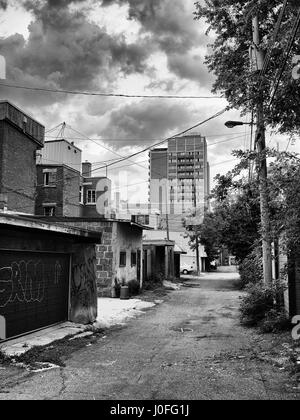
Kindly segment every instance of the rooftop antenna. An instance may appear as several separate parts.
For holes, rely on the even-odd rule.
[[[65,134],[66,124],[64,121],[61,125],[61,128],[58,133],[57,138],[58,139],[64,139]]]

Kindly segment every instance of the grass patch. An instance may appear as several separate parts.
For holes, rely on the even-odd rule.
[[[4,354],[5,353],[0,352],[0,363],[3,364],[16,363],[23,364],[27,366],[34,367],[41,363],[56,365],[60,367],[65,367],[65,361],[72,353],[85,347],[89,344],[93,344],[98,338],[104,336],[104,330],[96,332],[93,336],[69,340],[75,336],[69,336],[45,346],[36,346],[32,348],[25,353],[19,356],[9,357]]]
[[[6,365],[10,363],[10,359],[4,352],[0,350],[0,365]]]

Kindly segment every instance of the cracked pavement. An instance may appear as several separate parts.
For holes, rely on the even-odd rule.
[[[141,317],[130,321],[127,326],[113,329],[87,346],[76,351],[65,360],[66,367],[38,373],[30,373],[15,367],[0,368],[0,400],[22,399],[47,400],[204,400],[214,399],[221,400],[280,400],[299,399],[300,394],[293,390],[292,381],[287,372],[258,357],[261,350],[261,337],[252,330],[243,328],[239,323],[238,312],[240,292],[235,287],[237,277],[236,273],[213,273],[203,275],[199,278],[190,278],[181,290],[170,293],[162,304],[145,312]],[[264,336],[263,341],[271,346],[271,337]]]

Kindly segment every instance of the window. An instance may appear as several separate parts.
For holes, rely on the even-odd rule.
[[[54,206],[50,207],[45,207],[44,210],[44,215],[47,217],[54,217],[56,213],[56,207]]]
[[[88,190],[87,193],[87,204],[96,204],[96,190]]]
[[[57,178],[57,170],[46,170],[44,173],[44,186],[47,187],[51,187],[56,186]]]
[[[137,266],[137,254],[136,252],[132,252],[131,255],[131,267],[133,267]]]
[[[126,260],[127,256],[126,252],[120,252],[120,267],[126,267]]]
[[[82,204],[83,204],[83,188],[84,187],[80,186],[79,195],[79,203]]]

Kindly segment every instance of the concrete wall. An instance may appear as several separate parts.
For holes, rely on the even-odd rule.
[[[128,283],[133,280],[137,280],[137,266],[131,266],[131,253],[133,252],[138,253],[139,250],[142,254],[142,238],[143,234],[141,229],[137,227],[126,224],[117,223],[114,227],[113,236],[113,247],[114,251],[113,254],[113,276],[117,278],[120,282],[124,279],[126,283]],[[126,267],[120,267],[120,252],[126,252]]]
[[[8,200],[8,210],[17,211],[25,213],[34,214],[35,204],[35,187],[37,180],[35,160],[35,155],[38,145],[18,129],[11,125],[6,121],[0,121],[0,193],[7,194]]]
[[[77,323],[86,324],[93,323],[97,317],[97,297],[96,274],[96,250],[94,245],[85,244],[73,245],[72,269],[70,293],[70,321]]]

